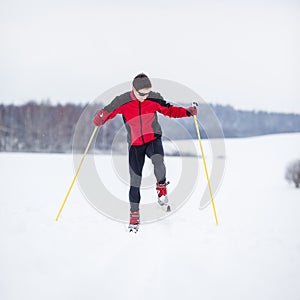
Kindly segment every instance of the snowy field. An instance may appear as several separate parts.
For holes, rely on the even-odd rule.
[[[71,155],[13,154],[0,153],[0,177],[1,181],[0,200],[0,300],[42,300],[55,299],[60,300],[105,299],[173,299],[231,299],[271,299],[300,299],[300,192],[284,180],[285,165],[300,156],[300,134],[286,134],[243,139],[226,139],[226,170],[222,185],[215,198],[220,225],[215,225],[211,205],[202,211],[198,209],[205,180],[202,163],[198,166],[200,171],[199,184],[188,203],[180,210],[162,221],[142,225],[137,235],[127,233],[125,225],[112,220],[97,212],[87,201],[75,185],[59,221],[55,222],[56,215],[73,177],[73,161]],[[180,158],[166,157],[167,168],[174,168]],[[104,156],[96,159],[105,167],[109,160]],[[126,201],[127,195],[118,184],[114,189],[123,193]]]

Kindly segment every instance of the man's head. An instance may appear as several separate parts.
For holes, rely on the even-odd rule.
[[[145,74],[141,73],[142,74],[139,74],[134,78],[133,83],[132,82],[134,94],[137,99],[142,102],[147,98],[151,90],[151,86],[152,87],[150,79]]]

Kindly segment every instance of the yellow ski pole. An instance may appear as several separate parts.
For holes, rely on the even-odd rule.
[[[208,172],[206,162],[203,148],[201,139],[199,127],[196,115],[194,115],[194,120],[197,133],[198,137],[199,144],[203,161],[205,171],[209,189],[211,200],[212,205],[214,213],[215,221],[216,221],[216,225],[218,225],[218,220],[216,210],[211,186]],[[193,101],[193,105],[194,107],[198,106],[198,103],[194,102]]]
[[[77,169],[74,177],[67,193],[62,204],[58,213],[56,217],[56,220],[57,222],[63,209],[70,193],[73,186],[79,173],[82,166],[84,160],[89,149],[93,139],[97,131],[98,127],[96,126],[94,129],[84,153],[82,158]]]

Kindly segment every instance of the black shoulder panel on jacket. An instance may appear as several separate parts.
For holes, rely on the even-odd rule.
[[[126,93],[120,95],[114,98],[111,103],[105,106],[104,109],[104,110],[108,112],[112,112],[118,108],[119,107],[131,101],[132,101],[130,94],[130,92],[126,92]]]
[[[149,100],[159,103],[161,106],[168,107],[168,109],[171,105],[170,103],[166,102],[160,94],[161,93],[154,92],[150,92],[149,97],[146,99]]]
[[[163,99],[163,98],[160,93],[151,91],[149,95],[150,96],[146,98],[149,99],[153,99],[151,98],[156,99]]]

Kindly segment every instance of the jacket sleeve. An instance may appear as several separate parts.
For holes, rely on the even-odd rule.
[[[171,118],[180,118],[187,117],[189,116],[187,112],[186,108],[181,107],[172,105],[163,99],[163,98],[159,93],[155,93],[155,98],[151,98],[149,99],[157,103],[157,111],[162,114]]]
[[[157,111],[162,114],[168,117],[173,118],[182,118],[191,116],[187,113],[187,110],[183,107],[173,105],[167,102],[160,94],[161,93],[151,92],[148,99],[153,101],[157,103]]]
[[[171,118],[179,118],[188,117],[187,111],[185,108],[177,106],[169,105],[171,106],[164,106],[160,105],[158,111],[159,112],[166,116],[170,117]]]
[[[114,118],[116,115],[121,113],[120,108],[123,104],[125,104],[130,101],[131,101],[130,95],[129,93],[125,93],[121,95],[116,97],[107,105],[102,109],[105,111],[105,118],[104,123],[105,123],[109,120]]]
[[[104,124],[109,120],[112,119],[119,113],[119,109],[118,108],[113,111],[111,112],[107,112],[104,108],[103,110],[105,111],[105,117],[103,125]]]

